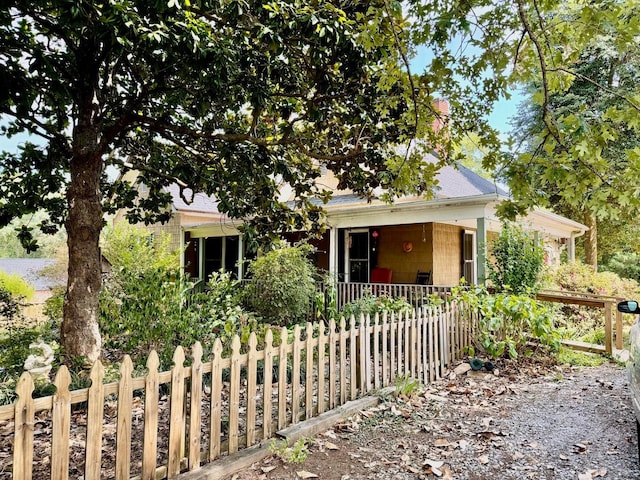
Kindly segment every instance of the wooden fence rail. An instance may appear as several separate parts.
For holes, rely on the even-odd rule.
[[[604,320],[604,345],[600,345],[564,339],[561,343],[570,348],[595,353],[605,353],[608,355],[612,355],[615,349],[620,350],[623,348],[623,335],[622,314],[617,310],[616,304],[623,299],[612,296],[600,295],[578,292],[544,290],[537,293],[536,299],[542,302],[550,302],[559,303],[567,305],[576,305],[595,308],[602,309]]]
[[[27,372],[18,381],[16,403],[0,408],[0,451],[4,443],[13,443],[12,455],[7,458],[0,457],[0,471],[11,471],[14,480],[83,478],[89,480],[111,478],[152,480],[177,477],[181,472],[197,470],[202,465],[270,438],[276,431],[318,415],[374,390],[395,383],[397,376],[408,376],[426,383],[442,376],[446,368],[470,345],[475,326],[475,317],[460,304],[453,303],[438,307],[424,308],[407,316],[342,320],[338,324],[307,324],[305,329],[296,325],[291,341],[287,329],[268,331],[261,346],[254,332],[244,346],[236,336],[227,352],[218,338],[205,360],[201,344],[196,343],[186,357],[183,347],[176,348],[173,358],[174,366],[170,371],[160,372],[158,356],[153,351],[148,358],[145,376],[134,376],[134,367],[128,356],[121,363],[118,382],[104,384],[105,368],[98,361],[90,372],[91,387],[70,392],[70,375],[65,366],[61,367],[55,378],[56,394],[33,400],[34,383]]]

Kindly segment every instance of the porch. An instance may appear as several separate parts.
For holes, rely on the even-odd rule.
[[[283,238],[293,243],[306,239],[316,248],[311,258],[317,268],[332,275],[338,282],[353,283],[384,283],[402,285],[425,283],[436,285],[458,285],[463,278],[467,284],[484,284],[487,246],[500,230],[502,224],[495,216],[496,195],[455,199],[440,199],[429,201],[407,201],[394,205],[383,204],[369,205],[365,208],[359,203],[342,203],[328,206],[327,231],[319,238],[310,240],[305,232],[286,233]],[[207,279],[212,272],[223,269],[239,279],[245,278],[247,262],[257,254],[248,248],[236,225],[219,222],[214,224],[185,225],[182,229],[182,243],[185,247],[181,260],[183,271],[193,279]],[[524,229],[534,232],[544,244],[549,263],[559,262],[562,252],[570,259],[574,258],[575,238],[583,233],[583,226],[548,212],[534,211],[520,222]],[[381,278],[374,278],[375,269],[386,269],[388,276]],[[418,278],[420,272],[431,272],[426,283]]]

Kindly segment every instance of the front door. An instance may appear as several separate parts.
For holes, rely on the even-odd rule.
[[[363,283],[368,283],[370,276],[369,266],[370,260],[369,230],[362,230],[360,231],[345,231],[345,242],[347,246],[346,270],[349,276],[348,279],[349,282]]]

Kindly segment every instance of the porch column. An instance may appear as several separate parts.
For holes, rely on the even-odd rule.
[[[180,257],[180,271],[182,276],[186,275],[185,274],[185,232],[183,228],[180,228],[180,252],[181,250]]]
[[[568,260],[571,261],[575,261],[575,239],[576,237],[574,232],[572,232],[568,243],[568,252],[567,250],[568,256]]]
[[[329,230],[329,248],[328,263],[329,274],[333,277],[337,279],[338,267],[338,228],[331,226]]]
[[[201,237],[202,238],[198,238],[199,245],[198,252],[199,256],[198,263],[198,275],[200,280],[207,281],[204,277],[204,263],[205,253],[204,251],[205,239]]]
[[[238,250],[238,256],[237,275],[238,280],[242,280],[244,276],[244,246],[243,235],[241,234],[239,235]]]
[[[486,279],[486,254],[487,234],[485,217],[480,217],[476,219],[477,224],[476,247],[477,277],[478,284],[484,284]]]

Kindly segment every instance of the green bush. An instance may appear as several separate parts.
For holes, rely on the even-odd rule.
[[[249,266],[250,281],[245,290],[244,302],[249,309],[254,311],[267,323],[279,326],[289,326],[303,322],[312,311],[316,290],[315,276],[317,271],[308,257],[314,247],[304,243],[292,246],[283,243],[278,245],[272,250],[252,261]]]
[[[171,238],[169,234],[154,235],[148,230],[122,222],[107,230],[104,235],[101,249],[104,256],[112,265],[114,269],[123,269],[133,273],[146,271],[154,269],[164,270],[169,269],[176,269],[180,264],[180,250],[171,248],[170,243]]]
[[[131,272],[122,269],[110,274],[105,280],[100,302],[100,323],[104,347],[113,357],[118,358],[125,353],[131,355],[135,363],[142,364],[151,349],[158,351],[163,369],[172,366],[173,352],[178,345],[189,347],[199,340],[205,348],[211,347],[215,338],[219,336],[228,350],[229,339],[238,334],[243,342],[247,342],[251,331],[257,331],[261,340],[264,336],[264,328],[260,328],[255,315],[243,310],[238,297],[238,282],[233,280],[228,273],[214,273],[204,292],[192,294],[192,283],[180,279],[177,269],[150,269],[144,272]]]
[[[51,321],[31,327],[24,324],[18,299],[7,290],[0,286],[0,315],[3,327],[0,331],[0,369],[2,373],[13,378],[19,377],[24,371],[25,360],[31,353],[30,344],[40,341],[44,341],[56,347],[55,341],[59,336]]]
[[[107,354],[118,360],[124,354],[130,354],[135,363],[142,363],[152,348],[158,352],[163,367],[171,367],[173,351],[177,345],[191,346],[193,328],[198,328],[197,322],[192,322],[186,306],[193,285],[181,279],[179,268],[179,251],[170,248],[169,235],[154,237],[148,230],[121,223],[105,233],[102,249],[104,256],[111,262],[112,270],[104,279],[100,299],[100,328],[103,335],[103,346]],[[59,303],[54,300],[49,311],[56,312]]]
[[[256,332],[259,342],[263,341],[267,326],[260,324],[255,314],[244,309],[241,304],[242,296],[241,282],[233,279],[229,272],[214,272],[209,279],[205,291],[192,296],[188,309],[188,314],[193,322],[197,322],[198,328],[193,340],[198,340],[207,345],[211,345],[215,338],[220,338],[224,345],[228,347],[230,341],[235,335],[239,336],[242,343],[247,343],[251,332]]]
[[[621,278],[614,272],[596,272],[593,267],[579,262],[569,262],[552,268],[546,275],[547,279],[545,287],[552,289],[612,296],[631,299],[638,298],[640,291],[640,287],[637,281],[626,278]]]
[[[191,327],[183,311],[184,298],[191,286],[180,279],[178,270],[158,269],[149,269],[145,271],[131,271],[124,269],[113,270],[105,279],[100,300],[100,327],[103,334],[103,344],[104,348],[118,353],[118,357],[123,353],[130,354],[135,362],[146,356],[151,349],[156,349],[165,368],[171,365],[172,351],[188,333]]]
[[[552,311],[539,302],[527,295],[499,294],[489,295],[484,288],[480,287],[465,289],[454,289],[451,299],[459,300],[467,308],[467,312],[478,311],[479,315],[478,342],[487,354],[495,358],[505,355],[515,359],[520,353],[527,351],[528,342],[536,340],[553,350],[557,350],[560,345],[560,337],[554,326]]]
[[[34,295],[34,287],[31,285],[20,276],[16,274],[10,274],[0,270],[0,287],[9,292],[17,298],[21,297],[28,300]]]
[[[365,316],[369,315],[372,319],[376,313],[381,314],[385,311],[390,314],[393,313],[397,314],[402,313],[406,314],[411,311],[413,307],[402,297],[398,297],[394,298],[383,295],[379,297],[372,295],[370,291],[365,291],[360,298],[344,305],[340,313],[348,320],[353,315],[357,320],[361,314]]]
[[[640,255],[635,252],[618,252],[613,255],[606,264],[602,265],[602,271],[610,271],[623,278],[632,279],[639,283],[640,279]]]
[[[492,258],[488,263],[488,277],[496,291],[503,292],[511,292],[515,294],[521,294],[535,291],[538,283],[538,277],[543,268],[544,262],[544,249],[537,240],[516,225],[505,223],[502,228],[498,237],[490,245]]]

